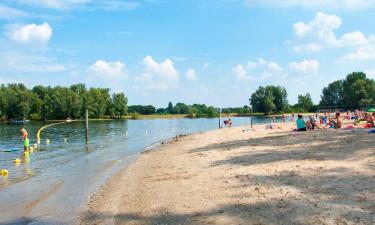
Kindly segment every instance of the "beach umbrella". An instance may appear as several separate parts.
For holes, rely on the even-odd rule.
[[[371,108],[367,111],[370,112],[375,112],[375,108]]]

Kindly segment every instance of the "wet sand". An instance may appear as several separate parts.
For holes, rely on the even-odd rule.
[[[255,131],[242,131],[245,127],[218,130],[183,137],[142,154],[132,165],[113,176],[105,186],[95,195],[91,197],[87,206],[83,208],[77,224],[127,224],[131,225],[148,224],[266,224],[375,224],[375,136],[361,129],[350,131],[330,129],[297,133],[291,131],[291,127],[284,124],[282,129],[264,130],[262,126],[258,126]]]

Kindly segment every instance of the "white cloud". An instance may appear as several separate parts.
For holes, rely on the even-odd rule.
[[[117,11],[132,10],[137,9],[140,5],[140,3],[136,1],[118,0],[15,0],[20,4],[33,6],[57,10],[70,10],[78,8],[85,8],[91,10],[95,10],[99,9],[109,11]]]
[[[102,60],[98,60],[88,68],[89,75],[90,74],[91,76],[91,74],[103,79],[118,80],[120,80],[127,79],[128,75],[127,74],[126,68],[126,64],[122,62],[119,61],[109,62]]]
[[[164,77],[168,79],[176,80],[180,78],[179,77],[177,70],[174,67],[173,61],[169,59],[166,59],[164,62],[160,63],[156,62],[150,55],[148,55],[144,58],[143,59],[143,64],[145,65],[146,69],[149,73],[156,74]]]
[[[16,0],[21,4],[35,6],[46,8],[48,8],[62,10],[70,9],[77,6],[81,5],[85,3],[91,2],[91,0]]]
[[[165,59],[164,61],[160,63],[156,61],[149,54],[143,58],[143,64],[145,68],[145,72],[140,76],[135,78],[135,81],[141,83],[145,89],[152,90],[160,90],[164,91],[172,89],[175,89],[180,87],[178,83],[179,81],[179,72],[175,69],[173,61],[169,59]]]
[[[240,64],[236,65],[236,66],[232,68],[232,71],[239,81],[240,80],[246,80],[248,78],[247,73],[247,72],[244,67],[243,65]]]
[[[50,57],[39,55],[22,54],[15,52],[2,52],[0,55],[0,68],[4,71],[28,73],[52,73],[65,71],[67,69],[65,65],[56,62]]]
[[[271,61],[267,61],[262,58],[259,58],[255,61],[250,61],[245,65],[239,64],[232,68],[232,71],[236,78],[240,81],[260,80],[264,80],[273,76],[277,77],[278,79],[286,77],[287,75],[284,71],[283,67],[278,64],[278,63]],[[258,74],[258,76],[250,76],[248,72],[252,71],[252,74]]]
[[[257,61],[259,62],[256,62],[260,65],[265,65],[267,62],[262,58],[258,58]]]
[[[206,69],[212,65],[208,62],[205,62],[202,67],[204,68],[202,69]]]
[[[253,70],[257,68],[257,63],[252,61],[249,61],[247,64],[246,68],[249,70]]]
[[[297,53],[311,53],[318,52],[324,49],[323,48],[321,45],[312,43],[307,43],[309,44],[305,44],[297,45],[292,47],[292,50]]]
[[[198,79],[196,73],[197,72],[193,69],[188,69],[185,76],[187,80],[192,80],[194,81]]]
[[[270,72],[275,73],[284,71],[283,70],[283,69],[278,63],[274,62],[269,62],[267,66],[267,70]]]
[[[301,37],[299,38],[305,37],[308,35],[313,35],[317,37],[321,40],[330,45],[336,45],[337,43],[336,37],[333,31],[337,29],[341,26],[342,22],[341,18],[335,15],[331,15],[325,14],[321,12],[317,12],[315,16],[314,20],[307,24],[303,22],[298,22],[293,25],[296,36]]]
[[[12,40],[19,43],[26,44],[35,44],[37,45],[42,44],[46,44],[51,38],[53,33],[52,29],[48,23],[44,23],[39,25],[32,23],[34,24],[31,24],[19,27],[14,25],[9,27],[8,37]]]
[[[375,60],[375,45],[368,45],[366,46],[362,46],[358,48],[355,52],[350,53],[343,56],[342,59],[347,61],[356,60]]]
[[[100,2],[97,7],[104,10],[111,11],[121,11],[132,10],[136,9],[140,6],[139,3],[135,2],[126,1],[112,0],[108,0]]]
[[[292,69],[297,72],[307,74],[307,73],[312,74],[316,74],[319,70],[320,65],[319,61],[315,60],[305,60],[298,63],[297,62],[293,62],[289,64]]]
[[[354,10],[358,10],[367,9],[375,7],[375,1],[371,0],[244,0],[245,4],[250,7],[254,6],[277,7],[285,8],[290,7],[298,7],[315,9],[319,9],[323,8],[328,9],[337,9]]]
[[[294,31],[295,35],[300,39],[298,40],[306,39],[310,41],[310,43],[306,44],[298,44],[292,47],[292,51],[299,53],[308,53],[321,51],[324,47],[347,48],[353,47],[353,46],[357,47],[357,51],[346,55],[342,58],[346,60],[361,59],[373,59],[373,45],[368,43],[374,38],[371,36],[367,37],[361,32],[357,30],[357,31],[346,33],[337,38],[334,31],[341,27],[342,22],[341,18],[335,15],[330,15],[319,12],[314,16],[316,17],[309,23],[300,22],[294,23]],[[311,39],[312,40],[320,43],[311,43]]]
[[[18,18],[27,17],[29,16],[29,14],[21,10],[20,10],[13,8],[0,4],[0,19],[10,20]]]
[[[357,46],[356,50],[343,56],[341,59],[345,61],[358,61],[375,60],[375,36],[371,35],[366,40],[366,44],[364,45]]]
[[[343,45],[364,45],[368,43],[367,39],[363,33],[359,31],[355,31],[355,32],[345,34],[341,36],[341,41]]]

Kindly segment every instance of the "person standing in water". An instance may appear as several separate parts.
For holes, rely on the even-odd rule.
[[[25,128],[21,128],[20,130],[22,135],[24,150],[24,152],[28,152],[29,146],[28,132],[27,132]]]

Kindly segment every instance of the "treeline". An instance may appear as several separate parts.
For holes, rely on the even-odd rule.
[[[293,105],[288,104],[287,97],[287,93],[286,89],[280,86],[269,86],[263,87],[261,86],[252,94],[250,99],[254,112],[261,112],[265,114],[275,113],[304,112],[314,112],[319,108],[325,108],[329,107],[334,108],[340,108],[346,110],[351,110],[358,109],[361,107],[375,104],[375,83],[373,79],[367,78],[366,74],[362,72],[355,72],[346,76],[346,79],[335,81],[329,84],[328,87],[323,88],[320,104],[316,105],[314,104],[309,93],[302,95],[298,95],[298,100],[297,104]]]
[[[151,114],[168,115],[166,114],[179,115],[184,114],[191,118],[204,118],[202,117],[208,118],[217,117],[218,115],[218,111],[215,107],[211,106],[207,106],[204,104],[198,104],[188,105],[184,103],[178,103],[174,106],[172,102],[169,102],[167,107],[165,108],[157,108],[157,110],[154,106],[150,105],[143,106],[141,105],[137,105],[129,106],[128,111],[129,113],[134,114],[134,113],[142,115],[153,115]]]
[[[127,113],[127,99],[124,93],[118,93],[110,94],[110,89],[104,88],[92,88],[88,89],[84,84],[76,84],[69,87],[62,87],[58,86],[54,87],[36,86],[30,90],[24,84],[9,84],[0,86],[0,118],[3,120],[13,119],[17,120],[28,119],[37,120],[60,119],[72,118],[75,119],[83,118],[85,113],[85,109],[88,109],[90,118],[103,118],[107,117],[114,118],[120,118]]]

